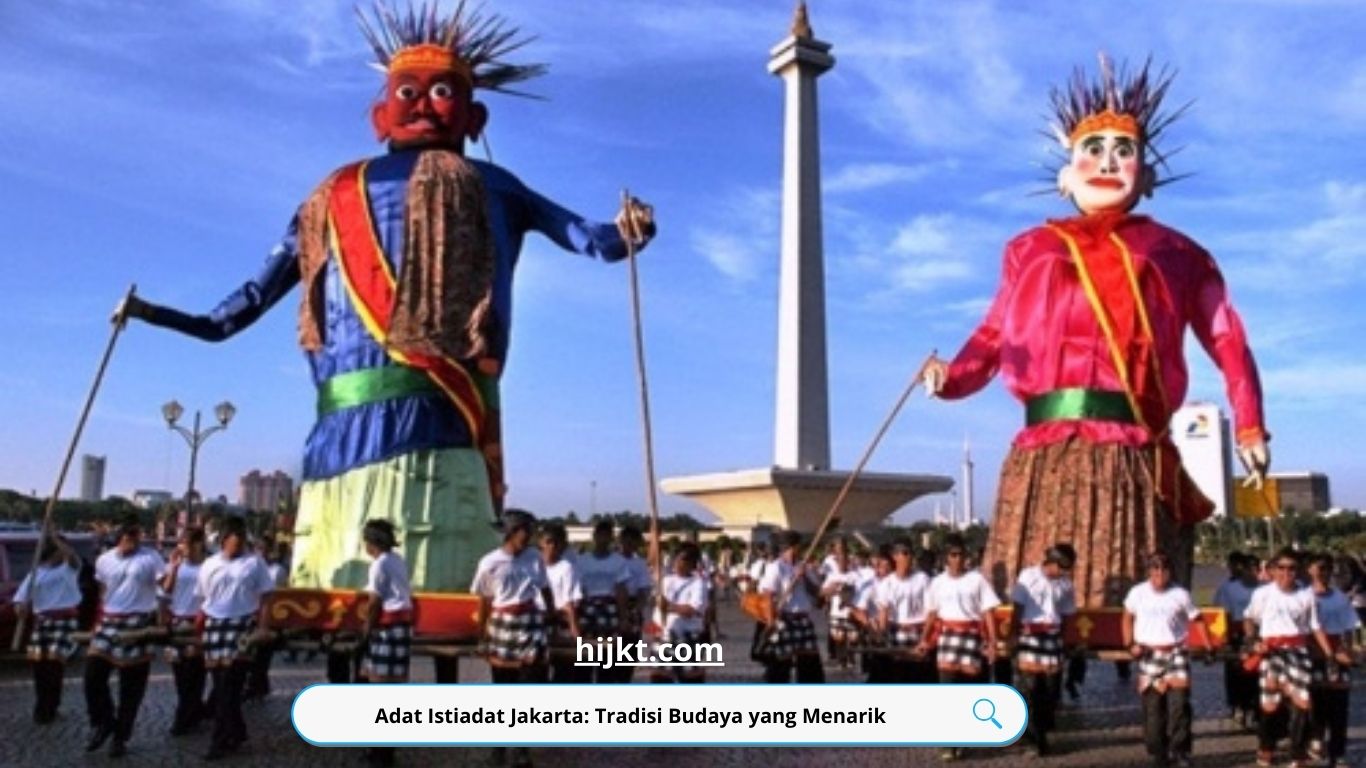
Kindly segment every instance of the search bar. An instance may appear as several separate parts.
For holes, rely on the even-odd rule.
[[[1026,703],[1014,688],[1003,685],[889,685],[833,684],[814,686],[709,683],[705,685],[565,685],[423,684],[313,685],[300,692],[293,703],[292,721],[301,738],[316,746],[406,745],[413,746],[517,744],[547,746],[626,745],[681,746],[801,745],[812,746],[1004,746],[1013,743],[1024,731],[1028,717]]]

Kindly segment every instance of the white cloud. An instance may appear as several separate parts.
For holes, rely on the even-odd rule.
[[[779,248],[780,196],[776,190],[744,188],[722,196],[722,202],[716,209],[725,213],[693,228],[689,236],[693,250],[703,257],[724,276],[737,283],[747,283],[761,276],[769,264],[776,265]]]
[[[823,183],[824,192],[835,194],[866,191],[899,184],[906,184],[920,180],[935,171],[935,166],[928,164],[913,165],[889,163],[857,163],[844,166]]]

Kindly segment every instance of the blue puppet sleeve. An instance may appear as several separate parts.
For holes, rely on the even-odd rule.
[[[207,315],[190,315],[172,308],[149,304],[147,315],[143,318],[150,324],[168,328],[203,340],[215,342],[229,338],[252,324],[289,292],[301,280],[296,252],[297,216],[290,224],[285,236],[273,250],[259,274],[232,293]]]

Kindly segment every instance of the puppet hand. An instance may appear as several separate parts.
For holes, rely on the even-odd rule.
[[[129,318],[145,319],[148,314],[150,305],[140,299],[136,295],[128,294],[118,305],[111,316],[111,323],[123,327]]]
[[[654,237],[656,230],[652,206],[646,204],[634,197],[624,195],[621,209],[615,219],[615,223],[623,239],[636,249],[641,249]]]
[[[948,375],[948,365],[936,356],[932,356],[925,366],[922,376],[925,389],[930,397],[936,397],[940,394]]]
[[[1261,439],[1239,446],[1238,455],[1248,474],[1242,485],[1262,491],[1270,461],[1269,449],[1265,441]]]

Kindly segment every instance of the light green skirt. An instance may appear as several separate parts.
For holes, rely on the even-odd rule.
[[[396,527],[399,542],[398,551],[408,563],[412,587],[415,591],[468,592],[478,560],[501,542],[501,535],[493,528],[494,517],[484,460],[475,449],[460,448],[419,451],[362,467],[326,480],[304,482],[295,527],[290,587],[355,589],[364,588],[370,564],[361,535],[366,520],[387,519]]]

